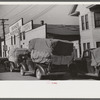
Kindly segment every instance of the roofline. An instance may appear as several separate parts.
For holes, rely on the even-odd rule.
[[[72,16],[79,16],[80,12],[77,11],[71,14],[69,15]]]
[[[79,11],[76,11],[78,4],[75,5],[74,4],[69,13],[70,16],[79,16],[80,12],[79,14]]]
[[[75,12],[76,9],[78,5],[76,4],[75,6],[74,4],[69,12],[69,16],[70,15]]]
[[[95,6],[97,4],[93,4],[88,6],[85,8],[89,8],[89,9]]]

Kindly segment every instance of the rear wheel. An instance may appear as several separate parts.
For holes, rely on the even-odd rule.
[[[10,62],[10,72],[13,72],[14,71],[14,67],[15,67],[13,62]]]
[[[96,69],[98,70],[98,78],[100,81],[100,68]]]
[[[77,69],[75,65],[73,64],[71,65],[70,66],[70,73],[73,78],[77,77]]]
[[[32,71],[33,76],[35,73],[35,68],[33,67],[35,67],[33,62],[31,61],[33,60],[27,60],[27,71],[28,69],[31,73]]]
[[[36,78],[40,80],[41,78],[42,80],[42,74],[40,69],[38,67],[36,70]]]
[[[24,69],[22,65],[20,68],[20,73],[23,77],[25,74]]]
[[[5,67],[5,71],[10,71],[9,61],[5,61],[4,63]]]

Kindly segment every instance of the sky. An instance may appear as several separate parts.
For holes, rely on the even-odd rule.
[[[45,23],[50,24],[55,24],[70,25],[77,25],[79,24],[78,19],[78,17],[73,17],[69,15],[70,10],[72,7],[72,5],[51,5],[47,4],[49,5],[43,5],[32,4],[28,5],[0,5],[0,19],[4,18],[6,19],[10,19],[4,23],[8,24],[10,25],[6,26],[6,33],[8,33],[9,27],[10,26],[16,22],[20,19],[23,18],[23,22],[24,24],[30,21],[31,20],[33,20],[33,23],[36,24],[40,24],[42,19],[43,20],[44,20]],[[0,26],[0,35],[2,35],[2,26]]]

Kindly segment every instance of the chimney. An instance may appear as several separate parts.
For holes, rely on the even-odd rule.
[[[44,25],[44,20],[41,20],[41,25]]]

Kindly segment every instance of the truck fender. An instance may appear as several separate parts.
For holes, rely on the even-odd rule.
[[[9,62],[10,65],[12,62],[13,66],[11,67],[15,68],[15,66],[16,66],[14,62],[10,61]]]
[[[97,66],[100,67],[100,63],[99,62]]]
[[[27,64],[23,62],[19,64],[21,65],[18,67],[23,67],[23,68],[26,72],[27,68]]]
[[[45,76],[45,71],[41,65],[40,64],[36,64],[36,69],[39,68],[41,71],[43,76],[44,74]],[[37,70],[35,70],[35,71],[36,71]]]

